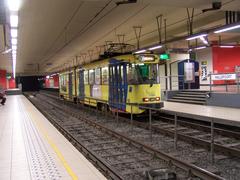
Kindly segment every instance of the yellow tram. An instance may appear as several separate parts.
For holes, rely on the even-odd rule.
[[[88,105],[97,107],[102,110],[107,109],[113,111],[117,110],[124,113],[128,113],[139,114],[144,112],[145,110],[138,106],[143,106],[157,108],[163,107],[163,102],[161,102],[161,92],[158,68],[159,56],[149,53],[145,54],[126,54],[95,61],[60,73],[59,82],[60,97],[69,100],[77,102],[81,102]]]

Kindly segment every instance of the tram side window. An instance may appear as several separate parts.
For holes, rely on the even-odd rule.
[[[67,90],[67,80],[68,82],[67,76],[63,74],[63,75],[60,76],[60,82],[61,90],[64,92],[68,91]]]
[[[88,84],[89,82],[89,77],[88,70],[85,70],[84,73],[84,84]]]
[[[101,83],[101,70],[102,69],[99,68],[95,69],[95,83],[96,85],[100,85]]]
[[[94,76],[95,76],[94,70],[89,70],[89,84],[92,85],[93,85],[95,80]]]
[[[108,83],[108,75],[109,77],[108,72],[108,67],[103,67],[102,70],[102,84],[103,84],[107,85]]]
[[[127,71],[128,77],[128,83],[131,84],[154,84],[159,83],[159,78],[157,77],[158,73],[158,69],[157,64],[129,64]]]

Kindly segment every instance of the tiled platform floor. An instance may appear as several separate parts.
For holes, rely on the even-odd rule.
[[[12,96],[8,96],[7,102],[5,106],[0,106],[0,180],[16,179],[19,180],[37,179],[41,180],[46,179],[67,179],[98,180],[106,179],[86,158],[73,147],[41,113],[22,95],[16,95]]]

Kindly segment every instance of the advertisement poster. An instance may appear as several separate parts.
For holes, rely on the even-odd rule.
[[[184,81],[188,83],[196,82],[195,81],[195,72],[194,63],[186,62],[184,64],[184,74],[185,78]]]
[[[202,81],[206,81],[207,79],[207,61],[202,61],[201,64],[201,79]]]

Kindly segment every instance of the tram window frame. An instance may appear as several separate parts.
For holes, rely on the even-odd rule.
[[[87,85],[89,84],[89,74],[88,70],[84,70],[84,84]],[[87,76],[86,77],[86,75],[87,75]]]
[[[101,79],[102,85],[108,85],[109,83],[109,67],[107,66],[103,67],[101,69]],[[106,73],[106,77],[103,78],[103,73],[106,68],[107,75]]]
[[[95,83],[95,69],[90,69],[89,72],[89,83],[90,85],[94,85]],[[94,74],[91,74],[92,73]]]
[[[94,76],[95,84],[97,85],[101,85],[102,83],[101,72],[101,68],[96,68],[95,71]],[[99,80],[96,79],[98,79],[97,76],[97,72],[99,69]]]

